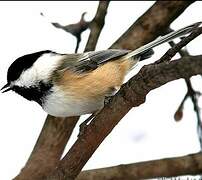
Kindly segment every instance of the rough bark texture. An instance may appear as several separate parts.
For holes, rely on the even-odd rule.
[[[138,74],[125,84],[119,92],[113,97],[111,102],[106,105],[103,109],[87,127],[85,132],[80,136],[74,144],[69,151],[61,161],[59,165],[55,171],[51,176],[46,179],[51,180],[70,180],[74,179],[79,173],[85,164],[104,139],[112,130],[116,125],[132,107],[136,107],[145,102],[146,95],[152,90],[161,86],[171,81],[181,78],[187,78],[194,75],[202,73],[202,56],[196,56],[192,57],[186,57],[180,60],[176,60],[171,62],[166,62],[159,64],[151,64],[143,67]]]
[[[90,26],[91,31],[85,48],[85,52],[95,50],[96,45],[98,40],[103,27],[105,22],[105,17],[107,13],[107,10],[109,5],[109,1],[100,1],[96,14],[93,20],[91,21]]]
[[[202,153],[196,153],[198,154],[193,154],[185,156],[174,158],[167,158],[159,160],[149,161],[131,164],[123,165],[121,165],[113,167],[84,171],[80,173],[76,180],[135,180],[151,178],[160,177],[167,177],[174,176],[190,174],[189,175],[201,174],[202,172]]]
[[[48,115],[43,128],[36,144],[24,168],[22,169],[20,174],[15,178],[13,179],[18,180],[33,180],[44,179],[44,177],[48,175],[57,165],[58,164],[64,149],[68,141],[77,122],[79,118],[78,117],[62,118],[56,118],[52,116]]]
[[[147,11],[124,33],[110,48],[134,49],[138,48],[138,47],[151,41],[163,33],[176,18],[192,3],[195,1],[158,1]]]

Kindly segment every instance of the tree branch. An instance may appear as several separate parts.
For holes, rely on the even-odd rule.
[[[60,118],[56,118],[49,115],[48,115],[40,135],[32,152],[25,166],[21,171],[21,172],[18,176],[13,179],[16,180],[28,180],[45,179],[43,178],[52,171],[57,165],[60,159],[64,149],[66,145],[79,118],[78,117]]]
[[[171,60],[171,59],[175,54],[181,50],[181,48],[185,46],[194,39],[198,36],[201,35],[202,31],[202,27],[198,27],[199,28],[195,27],[197,28],[194,30],[193,31],[190,35],[184,38],[178,43],[177,44],[173,44],[173,47],[168,50],[160,59],[158,62],[155,63],[158,63]],[[196,23],[196,26],[198,25],[197,24],[198,24],[201,25],[198,23]]]
[[[192,79],[188,78],[184,80],[187,86],[187,92],[176,112],[174,116],[176,121],[178,121],[182,119],[183,113],[183,108],[184,104],[188,97],[190,97],[192,101],[196,115],[197,119],[197,129],[198,137],[201,148],[202,150],[202,123],[200,113],[200,109],[198,105],[198,98],[201,93],[194,90],[192,86],[191,80]],[[176,50],[171,50],[173,49],[177,49],[180,51],[178,51],[181,57],[183,57],[190,56],[189,51],[188,53],[187,49],[184,49],[179,50],[180,46],[182,45],[186,45],[188,39],[189,41],[195,37],[196,37],[201,34],[200,33],[201,30],[196,28],[188,37],[182,39],[185,41],[182,41],[177,44],[176,45],[173,41],[169,42],[170,46],[172,47],[170,50],[171,54],[169,56],[169,53],[164,54],[164,58],[161,58],[163,61],[168,59],[170,59],[176,54]],[[173,31],[170,27],[168,30],[168,33],[172,31]],[[168,56],[168,58],[166,59],[166,56]],[[181,45],[179,45],[180,43]],[[197,27],[197,24],[196,25]]]
[[[86,21],[85,21],[84,17],[86,13],[85,11],[84,13],[82,13],[81,17],[79,22],[72,24],[64,25],[64,26],[60,24],[57,22],[51,22],[52,25],[57,28],[64,30],[64,31],[69,33],[73,35],[77,40],[75,51],[75,53],[77,53],[81,39],[81,35],[85,30],[89,28],[90,22]],[[40,14],[45,17],[43,13]]]
[[[109,48],[135,49],[153,40],[164,32],[169,26],[179,15],[183,13],[183,12],[188,6],[194,2],[195,1],[158,1],[148,10],[139,18],[137,20],[115,43]]]
[[[157,160],[148,161],[130,164],[116,166],[114,167],[110,167],[106,168],[89,170],[81,172],[77,178],[75,179],[78,180],[130,180],[134,180],[151,178],[164,177],[170,177],[182,175],[192,175],[201,174],[202,172],[202,153],[195,153],[197,154],[192,154],[180,157],[172,158],[168,158]]]
[[[95,50],[96,45],[98,40],[103,27],[105,22],[105,18],[107,13],[107,10],[109,5],[109,1],[100,1],[99,4],[96,14],[94,18],[91,22],[90,25],[90,30],[91,30],[84,52]]]
[[[69,151],[61,161],[59,165],[53,174],[46,179],[51,180],[58,180],[56,179],[65,180],[71,180],[75,178],[88,160],[101,143],[117,124],[132,107],[136,107],[145,102],[146,95],[152,90],[161,86],[171,81],[181,78],[187,78],[194,75],[202,73],[202,56],[196,56],[192,57],[187,57],[175,61],[157,64],[151,64],[143,67],[138,74],[125,84],[122,88],[112,99],[110,103],[106,105],[103,109],[93,120],[86,128],[86,131],[80,136],[72,147]]]

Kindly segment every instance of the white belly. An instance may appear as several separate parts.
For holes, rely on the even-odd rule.
[[[43,104],[42,107],[47,113],[53,116],[60,117],[81,116],[79,115],[89,114],[101,109],[104,105],[104,98],[98,99],[93,99],[89,100],[86,99],[82,100],[74,98],[71,97],[73,96],[64,96],[64,93],[60,90],[57,88],[55,88],[51,94],[47,95]]]

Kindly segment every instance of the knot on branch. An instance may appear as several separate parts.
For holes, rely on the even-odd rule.
[[[129,107],[135,107],[140,105],[144,103],[146,99],[146,95],[142,94],[137,92],[128,85],[130,84],[125,84],[121,91],[120,90],[120,95],[124,100]]]

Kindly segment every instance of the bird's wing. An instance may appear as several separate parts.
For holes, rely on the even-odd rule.
[[[125,55],[131,51],[129,50],[122,50],[114,49],[110,49],[108,50],[96,51],[92,51],[81,54],[70,54],[66,55],[66,58],[64,55],[63,63],[62,63],[60,68],[58,69],[62,70],[66,69],[71,70],[75,72],[82,73],[86,72],[91,71],[97,68],[101,65],[109,61],[114,60],[119,57]]]

